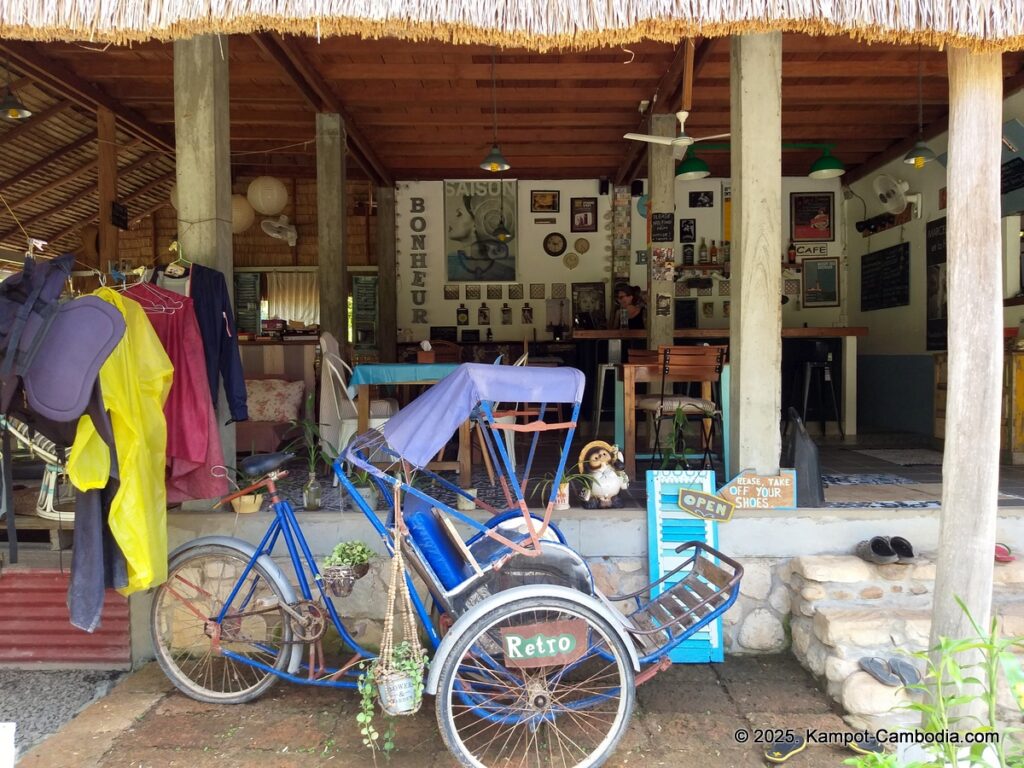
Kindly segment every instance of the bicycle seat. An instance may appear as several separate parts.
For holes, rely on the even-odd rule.
[[[268,454],[258,454],[250,456],[242,460],[239,465],[240,471],[251,478],[255,478],[267,474],[276,470],[294,457],[294,454],[286,452],[277,452]]]

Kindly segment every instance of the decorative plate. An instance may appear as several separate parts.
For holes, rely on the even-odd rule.
[[[573,252],[568,252],[563,258],[563,262],[565,266],[569,269],[574,269],[578,266],[579,262],[579,257],[577,253]]]
[[[543,245],[544,251],[549,255],[553,257],[559,256],[565,252],[567,245],[566,237],[560,233],[554,232],[549,234],[544,238]]]
[[[590,246],[589,241],[585,238],[580,237],[575,241],[574,246],[575,250],[580,254],[585,254],[589,250]]]
[[[642,217],[646,218],[648,214],[649,200],[649,195],[642,195],[637,200],[637,211]]]

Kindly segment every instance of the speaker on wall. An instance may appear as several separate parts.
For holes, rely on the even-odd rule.
[[[602,195],[607,195],[610,190],[610,181],[606,178],[601,178],[599,185],[599,193]]]
[[[634,180],[631,184],[631,197],[638,197],[642,196],[643,192],[643,180]]]

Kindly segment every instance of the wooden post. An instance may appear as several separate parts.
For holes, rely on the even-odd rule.
[[[673,147],[651,143],[648,147],[648,166],[649,186],[647,247],[648,251],[648,305],[646,315],[649,349],[657,350],[660,345],[672,345],[674,325],[671,309],[674,305],[674,284],[672,280],[655,280],[654,248],[673,248],[673,242],[651,243],[652,230],[651,222],[656,214],[671,214],[673,218],[672,229],[675,229],[675,183]],[[656,114],[651,116],[651,131],[653,135],[673,137],[677,135],[679,126],[677,118],[672,114]],[[668,297],[670,310],[668,315],[657,315],[658,297]],[[613,311],[617,310],[613,295]]]
[[[979,626],[986,628],[990,620],[997,510],[1003,360],[1000,219],[1000,181],[1002,98],[1002,74],[1000,53],[973,54],[964,49],[950,48],[947,53],[950,94],[947,245],[948,323],[948,380],[942,504],[937,567],[930,640],[933,648],[939,637],[966,638],[976,634],[954,598],[960,597]]]
[[[102,272],[108,271],[110,262],[117,260],[118,248],[118,229],[112,224],[112,204],[117,198],[117,160],[116,121],[114,113],[108,108],[98,107],[96,112],[97,122],[98,154],[98,223],[99,231],[98,264],[94,265]]]
[[[377,203],[376,227],[377,225],[376,250],[378,270],[378,342],[381,362],[392,362],[397,360],[397,282],[395,216],[395,191],[393,187],[377,187],[375,191]]]
[[[781,122],[781,32],[736,36],[731,39],[731,92],[732,244],[730,340],[731,381],[730,386],[732,466],[727,469],[730,476],[742,468],[753,468],[759,474],[774,475],[778,472],[781,449],[780,416],[781,396]]]
[[[343,352],[347,352],[348,326],[347,299],[348,294],[346,240],[346,176],[345,172],[346,134],[344,123],[337,113],[317,113],[316,118],[318,240],[318,257],[320,288],[320,328],[335,335]]]

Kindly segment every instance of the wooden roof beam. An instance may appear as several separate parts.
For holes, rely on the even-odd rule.
[[[352,147],[355,158],[374,182],[380,186],[392,186],[393,182],[389,171],[380,160],[328,84],[309,63],[299,49],[275,32],[250,35],[255,43],[278,64],[315,111],[328,111],[339,114],[345,125],[348,144]]]
[[[681,100],[677,95],[681,93],[684,72],[688,63],[692,66],[690,80],[694,81],[708,60],[712,45],[709,39],[701,38],[693,45],[691,54],[689,40],[685,40],[678,46],[672,62],[660,80],[653,96],[651,107],[641,120],[639,130],[644,131],[648,123],[648,115],[656,111],[675,111]],[[615,184],[619,185],[629,182],[637,175],[641,162],[646,156],[646,142],[631,142],[626,155],[615,174]]]
[[[172,132],[151,123],[140,114],[122,105],[100,88],[87,82],[60,64],[40,54],[38,49],[32,44],[10,40],[0,40],[0,49],[39,85],[55,93],[62,95],[93,113],[101,105],[115,114],[120,127],[127,132],[142,139],[156,148],[174,152],[174,138]]]
[[[72,107],[73,103],[69,100],[63,100],[39,112],[32,115],[30,119],[22,122],[10,130],[0,135],[0,147],[10,144],[40,128],[46,121],[64,112]]]
[[[83,147],[96,139],[97,135],[96,131],[92,131],[28,167],[11,178],[3,182],[3,189],[8,189],[38,173],[39,171],[52,165],[67,155]]]

